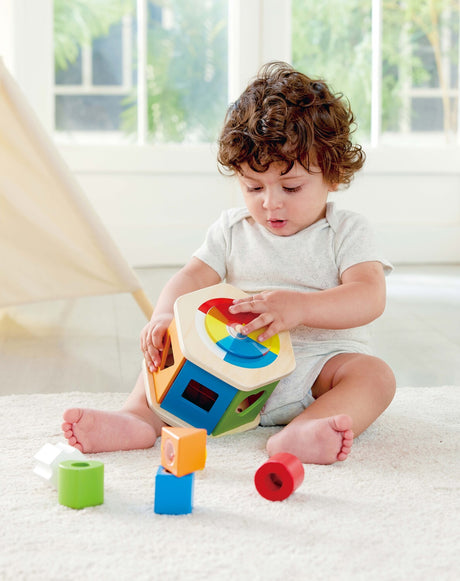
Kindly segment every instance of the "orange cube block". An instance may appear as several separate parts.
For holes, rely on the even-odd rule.
[[[176,476],[180,477],[204,468],[206,460],[206,442],[207,434],[206,429],[174,427],[163,427],[161,437],[161,463],[164,468]]]

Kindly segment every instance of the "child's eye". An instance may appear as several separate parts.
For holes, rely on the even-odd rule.
[[[263,188],[261,186],[257,186],[253,187],[247,186],[247,192],[258,192],[262,190]]]
[[[296,186],[298,187],[291,187],[293,188],[286,187],[282,188],[287,192],[290,193],[294,193],[299,191],[303,188],[300,186]]]

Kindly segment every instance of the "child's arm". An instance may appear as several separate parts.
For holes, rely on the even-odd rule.
[[[176,300],[180,295],[222,282],[219,276],[211,267],[194,257],[167,282],[161,292],[150,321],[142,330],[140,340],[141,346],[148,368],[152,371],[157,369],[161,361],[161,351],[163,347],[165,334],[174,316],[173,309]]]
[[[282,331],[291,329],[301,324],[311,327],[327,329],[344,329],[365,325],[380,316],[385,308],[386,290],[383,268],[380,262],[364,262],[348,268],[342,275],[342,284],[337,287],[317,292],[303,292],[284,290],[267,291],[254,296],[236,301],[230,309],[232,313],[249,312],[261,315],[244,327],[244,333],[248,334],[263,327],[268,327],[258,338],[263,341]]]

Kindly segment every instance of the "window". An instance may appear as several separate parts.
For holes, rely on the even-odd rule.
[[[331,86],[333,90],[343,92],[351,102],[353,110],[358,119],[359,133],[358,140],[369,139],[371,114],[370,106],[371,84],[371,55],[372,43],[371,14],[371,0],[350,0],[346,2],[335,0],[327,2],[317,2],[313,0],[293,0],[292,6],[293,16],[292,20],[293,24],[292,41],[293,65],[312,77],[323,77]]]
[[[13,70],[48,128],[52,122],[65,140],[79,143],[83,137],[95,143],[112,143],[114,138],[133,144],[196,143],[214,141],[229,99],[234,99],[262,64],[271,59],[291,60],[293,64],[311,75],[323,76],[337,89],[349,97],[358,121],[358,140],[375,144],[438,146],[459,142],[458,110],[459,58],[459,0],[332,0],[317,3],[313,0],[108,0],[69,2],[65,0],[5,0],[7,11],[0,10],[0,49],[12,52]],[[52,37],[53,7],[54,18],[55,72],[54,83],[49,77],[48,51]],[[34,46],[34,60],[23,47]],[[44,22],[39,28],[34,24],[41,13]]]
[[[384,0],[383,5],[382,52],[383,56],[382,95],[382,117],[383,141],[390,143],[396,137],[412,143],[418,141],[426,143],[434,140],[439,143],[455,141],[458,130],[458,115],[459,19],[459,4],[457,0],[443,0],[435,2],[431,0],[398,2],[398,10],[391,10],[391,2]]]
[[[310,75],[324,77],[336,90],[340,90],[349,98],[358,123],[358,140],[379,143],[411,144],[455,141],[458,130],[459,0],[358,0],[318,2],[314,0],[292,0],[292,42],[293,64]]]
[[[106,25],[97,25],[94,30],[87,29],[85,22],[71,37],[65,26],[65,22],[71,20],[69,12],[77,10],[68,3],[55,0],[55,30],[60,32],[55,34],[55,127],[57,131],[86,131],[101,132],[120,131],[123,121],[123,116],[129,108],[128,104],[130,99],[135,93],[135,82],[133,66],[133,15],[118,13],[112,18],[106,16]],[[93,12],[87,11],[94,17],[98,17],[99,4],[94,4]]]
[[[81,138],[102,140],[108,136],[112,139],[123,135],[140,140],[158,143],[215,141],[222,117],[228,102],[227,35],[227,0],[140,0],[107,0],[100,2],[84,0],[74,4],[65,0],[54,0],[55,74],[55,127],[57,131],[79,132]]]
[[[68,2],[64,0],[54,0],[55,78],[55,129],[98,142],[124,137],[130,142],[171,143],[214,142],[228,102],[229,54],[229,11],[236,9],[227,0],[113,0]],[[358,139],[375,143],[418,143],[454,141],[458,132],[459,0],[330,0],[326,2],[311,0],[291,0],[292,63],[309,75],[322,77],[349,98],[358,121]],[[264,0],[265,13],[280,7],[272,0]],[[243,6],[250,18],[251,2]],[[287,35],[290,31],[279,29],[278,35]]]

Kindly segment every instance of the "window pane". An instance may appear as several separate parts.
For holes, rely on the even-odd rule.
[[[161,7],[150,4],[148,27],[147,83],[148,87],[148,125],[149,138],[156,142],[214,142],[217,138],[228,102],[228,40],[228,0],[170,0],[162,3]]]
[[[123,48],[122,25],[120,23],[111,26],[108,36],[95,38],[92,43],[92,83],[95,85],[123,85],[123,71],[122,67],[123,61]]]
[[[57,131],[75,132],[81,135],[93,135],[97,140],[108,134],[119,133],[123,122],[123,117],[135,98],[135,85],[133,81],[133,61],[136,17],[135,10],[136,0],[79,0],[79,2],[69,2],[65,0],[54,0],[55,102],[55,127]]]
[[[75,58],[72,62],[67,63],[66,68],[60,68],[56,66],[55,71],[55,85],[79,85],[83,82],[82,75],[81,48],[78,48]]]
[[[145,129],[150,141],[158,143],[215,141],[228,103],[228,52],[227,48],[228,0],[147,0],[147,66],[145,71],[137,71],[137,52],[138,32],[145,23],[137,24],[136,0],[81,0],[77,3],[64,0],[54,0],[55,78],[55,124],[57,130],[74,132],[102,140],[104,135],[126,135],[130,140],[137,135],[138,115],[137,74],[145,75],[147,86],[147,115],[148,125]]]
[[[458,99],[458,57],[459,53],[458,26],[459,17],[457,0],[439,0],[435,2],[428,0],[411,0],[397,4],[384,0],[383,5],[383,138],[385,142],[410,142],[422,144],[454,140],[457,129]]]
[[[89,131],[93,132],[100,131],[119,131],[119,121],[124,109],[123,102],[125,97],[109,95],[57,95],[55,102],[55,114],[56,128],[61,131]]]
[[[371,0],[330,0],[326,2],[315,0],[292,0],[292,45],[293,65],[310,77],[320,77],[327,81],[334,91],[341,92],[349,99],[358,124],[356,139],[360,141],[368,140],[370,131],[371,73]]]

